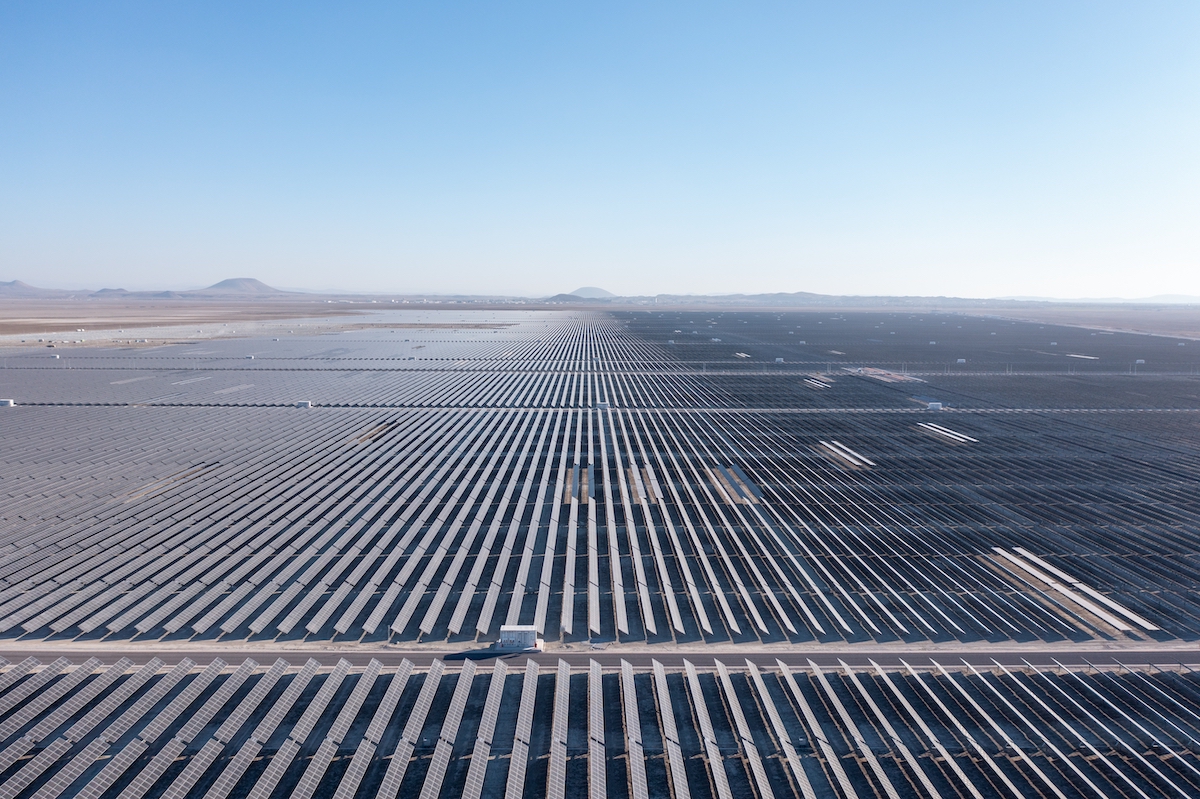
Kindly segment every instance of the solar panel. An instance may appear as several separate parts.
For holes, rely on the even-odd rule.
[[[263,745],[253,740],[248,740],[241,745],[235,755],[227,763],[217,778],[205,792],[205,799],[225,799],[261,751]]]
[[[249,629],[255,634],[262,633],[279,612],[297,596],[300,592],[304,590],[305,586],[299,583],[291,583],[264,612],[249,625]]]
[[[494,666],[477,736],[479,740],[491,743],[501,701],[507,672],[507,667],[503,661],[497,660]]]
[[[259,665],[251,659],[247,659],[236,669],[192,716],[175,737],[188,744],[204,728],[213,717],[229,700],[242,684]]]
[[[369,581],[359,592],[346,610],[335,624],[333,629],[340,634],[344,634],[349,631],[354,621],[361,613],[366,604],[375,597],[375,593],[379,584]]]
[[[238,603],[254,590],[255,586],[249,582],[239,585],[220,603],[198,621],[192,625],[193,630],[202,634],[206,632],[222,617],[227,613],[229,608]],[[237,629],[235,624],[232,629]]]
[[[552,414],[542,414],[544,421],[537,442],[535,459],[531,466],[535,466],[538,459],[545,454],[542,470],[537,482],[538,489],[531,516],[531,520],[510,600],[508,616],[506,620],[507,624],[518,624],[525,597],[528,576],[534,554],[547,493],[550,488],[550,477],[553,461],[554,441],[558,438],[561,421],[560,414],[556,412]],[[558,505],[552,502],[552,516],[556,516]],[[532,440],[532,436],[527,436],[527,443]],[[550,444],[549,449],[545,445],[549,438]]]
[[[320,667],[318,662],[310,658],[300,672],[293,676],[287,687],[277,701],[273,703],[269,711],[252,733],[251,739],[260,743],[266,743],[275,730],[295,704],[305,688]]]
[[[515,740],[510,757],[510,763],[506,781],[505,799],[521,799],[524,792],[524,785],[528,759],[528,745],[525,741]]]
[[[726,702],[733,716],[743,751],[750,764],[752,774],[758,787],[760,796],[773,799],[774,793],[763,766],[759,750],[752,736],[749,726],[726,667],[720,660],[713,660],[719,674],[719,683],[725,696]]]
[[[330,738],[326,738],[311,758],[303,774],[291,791],[289,795],[295,799],[311,799],[329,766],[337,752],[338,744]]]
[[[519,706],[515,736],[516,740],[527,744],[530,738],[536,694],[538,674],[540,670],[538,664],[530,659],[527,663],[522,686],[522,692]]]
[[[101,664],[97,658],[91,658],[27,702],[0,725],[0,741],[5,740],[27,724],[31,722],[64,696],[72,691],[89,676]]]
[[[570,668],[567,662],[560,659],[558,663],[555,687],[555,700],[552,733],[552,741],[563,743],[566,741],[569,703],[569,694]]]
[[[315,636],[323,627],[328,620],[354,588],[354,584],[346,581],[337,588],[331,597],[306,625],[305,629]]]
[[[391,756],[388,767],[381,783],[377,796],[383,799],[397,799],[414,747],[409,741],[402,740]]]
[[[26,736],[18,739],[12,743],[2,751],[0,751],[0,768],[5,771],[34,748],[35,742]]]
[[[661,717],[667,754],[667,762],[671,768],[671,784],[677,797],[688,797],[690,790],[688,786],[688,774],[684,769],[683,749],[679,747],[679,733],[674,720],[674,711],[671,706],[671,693],[667,686],[666,672],[661,662],[654,660],[654,687],[659,700],[659,713]]]
[[[564,799],[565,792],[566,768],[567,753],[565,743],[558,741],[551,743],[546,795],[547,799]]]
[[[328,733],[327,738],[337,743],[341,743],[357,715],[375,682],[382,665],[378,660],[372,658],[365,670],[360,676],[350,696],[342,707]]]
[[[569,634],[573,631],[575,588],[576,554],[577,539],[579,534],[579,503],[574,498],[571,503],[566,533],[565,566],[563,578],[563,594],[560,621],[560,628],[562,632]],[[577,433],[576,462],[578,459],[578,425],[581,417],[577,417]]]
[[[36,666],[40,663],[35,657],[27,657],[17,665],[0,675],[0,693],[2,693],[27,674]],[[9,661],[4,661],[6,666]]]
[[[33,799],[50,799],[61,795],[65,789],[77,780],[89,766],[101,757],[110,744],[107,740],[100,738],[91,742],[80,752],[54,774],[34,795]]]
[[[648,790],[645,766],[645,758],[642,742],[640,715],[638,709],[633,668],[629,661],[621,660],[621,689],[624,709],[626,741],[633,799],[648,799]]]
[[[290,738],[282,743],[262,774],[249,792],[247,799],[269,799],[275,788],[301,749],[300,745]]]
[[[28,629],[37,629],[54,621],[73,605],[82,603],[87,599],[100,592],[107,587],[105,583],[99,581],[89,585],[85,585],[63,575],[63,579],[69,579],[73,580],[71,584],[76,590],[46,608],[42,613],[27,621],[22,622],[22,626]],[[91,564],[83,564],[90,568]],[[59,629],[66,629],[65,625]]]
[[[419,737],[424,725],[425,718],[430,708],[444,669],[441,661],[435,660],[431,665],[403,732],[401,739],[411,744],[415,744]]]
[[[471,764],[464,782],[464,787],[461,799],[479,799],[482,793],[487,765],[487,754],[479,754],[473,752],[471,758]],[[477,742],[477,748],[483,743]]]
[[[173,633],[177,632],[189,623],[206,608],[216,602],[232,588],[233,584],[227,578],[213,583],[211,574],[199,574],[196,579],[203,583],[205,590],[202,595],[180,610],[162,624],[167,632]],[[217,567],[227,567],[229,561],[237,560],[231,553],[227,553],[225,563],[213,564]]]
[[[722,588],[705,547],[702,543],[689,515],[685,513],[680,515],[692,543],[693,549],[700,557],[700,561],[710,584],[713,588],[713,595],[720,606],[727,626],[735,632],[740,633],[741,628],[727,600],[725,590]],[[693,592],[694,607],[703,609],[703,603],[699,601],[698,594]],[[675,546],[680,547],[679,539],[674,538]],[[752,603],[747,609],[751,611],[754,607]],[[686,559],[680,559],[681,564],[686,563]],[[731,573],[736,577],[736,572],[730,569]]]
[[[549,772],[547,791],[547,799],[563,799],[565,787],[567,751],[566,747],[568,724],[570,667],[567,662],[559,659],[555,687],[555,701],[551,737]]]
[[[684,662],[686,679],[690,689],[693,707],[700,725],[710,773],[720,799],[733,799],[715,734],[707,708],[697,672],[693,664],[685,658]]]
[[[648,786],[645,768],[645,755],[641,742],[630,740],[628,744],[628,757],[630,769],[630,779],[633,799],[649,799]]]
[[[705,705],[697,671],[690,661],[684,660],[686,676],[694,706],[701,729],[702,736],[706,741],[710,740],[715,741],[715,734]]]
[[[0,715],[8,712],[14,707],[28,698],[49,682],[71,663],[68,659],[60,657],[6,694],[0,698]]]
[[[147,744],[139,739],[135,738],[126,745],[122,750],[112,757],[102,770],[85,785],[78,793],[77,799],[99,799],[145,752],[148,748]]]
[[[290,665],[281,659],[277,659],[270,670],[259,678],[257,682],[220,726],[214,735],[217,740],[224,744],[228,743],[259,705],[278,680]]]
[[[369,741],[363,740],[357,748],[347,769],[334,792],[333,799],[353,799],[362,780],[374,757],[376,750],[375,745]]]
[[[600,664],[594,660],[590,660],[589,664],[588,687],[589,729],[589,737],[602,745],[605,741],[604,730],[604,703],[602,685],[602,672]]]
[[[725,694],[725,697],[739,734],[744,739],[749,737],[749,731],[743,711],[737,700],[729,675],[728,670],[722,661],[714,659],[714,665],[717,670],[720,684]]]
[[[775,703],[769,692],[760,672],[755,664],[747,659],[746,664],[768,718],[776,737],[784,751],[789,766],[794,778],[800,786],[805,799],[816,799],[816,795],[803,769],[799,756],[782,720]]]
[[[143,633],[148,632],[156,627],[169,616],[177,611],[181,606],[201,592],[206,586],[199,582],[195,582],[181,589],[177,594],[135,625],[135,629]]]
[[[634,674],[632,666],[628,661],[621,659],[621,686],[625,723],[626,736],[629,742],[641,744],[642,740],[640,717],[637,702]]]
[[[75,580],[64,585],[55,585],[49,592],[30,603],[20,610],[12,610],[4,616],[2,625],[5,631],[20,623],[30,624],[30,628],[34,629],[31,621],[26,621],[33,617],[37,617],[48,609],[52,609],[72,594],[83,588],[83,584]]]
[[[493,581],[490,586],[481,609],[478,623],[476,629],[481,634],[486,634],[491,627],[490,621],[495,609],[498,599],[499,592],[498,583]]]
[[[492,731],[494,727],[504,684],[504,679],[507,669],[503,662],[496,661],[478,735],[472,755],[463,793],[463,799],[478,799],[481,793],[489,756]]]
[[[301,718],[289,733],[289,737],[298,743],[303,744],[336,692],[348,672],[351,664],[342,658],[326,678],[316,695],[311,701]]]
[[[108,694],[82,718],[69,728],[62,736],[73,742],[77,742],[87,735],[91,730],[119,707],[161,668],[163,662],[154,658],[118,686],[115,690]]]
[[[211,663],[184,688],[139,734],[140,739],[148,743],[154,742],[176,719],[207,687],[226,666],[225,662],[218,658]]]
[[[599,560],[597,530],[595,508],[590,499],[587,526],[588,572],[588,628],[590,632],[597,634],[601,633],[599,570]]]
[[[387,589],[377,603],[366,621],[362,624],[362,629],[369,634],[373,634],[403,588],[402,584],[393,582]]]
[[[117,600],[103,608],[90,619],[80,623],[79,627],[86,632],[90,632],[131,604],[138,603],[135,607],[118,616],[115,621],[108,622],[105,626],[111,633],[119,632],[127,627],[142,614],[141,603],[145,597],[158,587],[152,582],[147,581],[134,586]]]
[[[420,799],[437,799],[440,793],[442,784],[451,754],[451,745],[443,739],[439,739],[421,787]]]
[[[65,738],[58,738],[36,755],[15,774],[8,777],[4,783],[0,784],[0,798],[5,799],[11,799],[19,794],[41,775],[47,769],[68,752],[72,747],[73,743]]]
[[[241,587],[227,598],[231,603],[235,601],[241,603],[237,610],[218,627],[225,633],[233,633],[253,614],[278,586],[272,583],[265,588],[247,583]],[[216,615],[210,622],[207,616],[201,621],[210,623],[224,613],[228,612],[228,608],[222,609],[218,606],[221,613]],[[243,602],[242,599],[257,588],[259,593]],[[235,593],[239,598],[234,598]]]
[[[439,734],[440,739],[452,745],[457,734],[457,728],[466,705],[476,669],[475,661],[467,660],[464,664],[459,676],[449,709]]]
[[[377,745],[381,739],[384,731],[389,723],[401,696],[407,684],[413,665],[408,659],[404,659],[393,675],[388,688],[378,706],[364,736],[364,740]]]
[[[186,744],[177,738],[172,738],[163,747],[135,777],[120,795],[119,799],[141,799],[181,754],[186,748]]]
[[[887,734],[892,746],[899,751],[911,770],[923,784],[928,792],[932,795],[937,793],[937,789],[927,775],[916,758],[905,744],[888,719],[853,671],[845,661],[838,659],[846,678],[857,691],[863,702],[868,706]],[[1054,745],[1050,743],[1051,750],[1057,754],[1060,760],[1066,761],[1066,756],[1061,754]],[[1022,717],[1019,711],[1015,714]]]
[[[281,633],[290,633],[295,626],[308,612],[311,608],[324,594],[324,584],[308,589],[301,601],[294,607],[276,627]],[[302,592],[308,587],[306,583],[298,581],[292,585],[297,588],[296,595]]]
[[[842,702],[817,664],[809,658],[808,663],[816,682],[821,688],[827,699],[844,721],[850,720],[851,724],[847,729],[849,737],[862,748],[868,746],[862,738]]]
[[[196,665],[189,659],[184,659],[154,683],[148,691],[104,730],[103,737],[110,742],[115,742],[122,736],[172,690],[175,685]]]
[[[816,740],[824,758],[824,762],[834,774],[836,780],[847,795],[853,795],[854,790],[839,759],[827,739],[803,692],[788,668],[781,660],[777,659],[776,662],[787,685],[800,708],[807,728],[806,732],[810,740]]]
[[[667,739],[678,742],[679,738],[669,691],[665,670],[661,663],[656,660],[652,660],[652,666],[654,673],[656,693],[658,698],[659,712],[663,722],[664,733]]]

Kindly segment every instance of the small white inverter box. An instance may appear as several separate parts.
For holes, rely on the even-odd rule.
[[[543,641],[537,637],[538,631],[535,625],[502,625],[500,629],[500,638],[497,644],[497,648],[506,650],[521,651],[535,650],[540,651],[543,646]]]

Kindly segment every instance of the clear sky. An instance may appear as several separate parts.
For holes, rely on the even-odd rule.
[[[67,287],[188,288],[242,275],[293,288],[539,295],[595,284],[621,294],[813,291],[825,293],[1086,296],[1200,295],[1200,3],[1182,2],[1023,2],[537,3],[508,0],[494,3],[31,3],[0,4],[0,279]]]

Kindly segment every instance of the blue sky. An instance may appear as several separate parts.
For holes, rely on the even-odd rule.
[[[309,289],[547,294],[595,284],[619,293],[807,291],[856,294],[1127,296],[1200,291],[1200,4],[1148,2],[862,3],[359,3],[10,3],[0,6],[0,278],[50,286],[195,287],[236,275]]]

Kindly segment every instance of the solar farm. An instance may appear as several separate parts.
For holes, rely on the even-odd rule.
[[[0,797],[376,797],[715,797],[1200,797],[1200,455],[1200,341],[949,313],[647,309],[392,309],[355,316],[275,322],[247,333],[8,345],[0,353],[0,449]],[[542,652],[502,652],[493,644],[509,625],[534,627]]]

